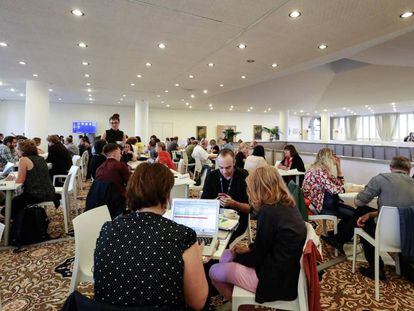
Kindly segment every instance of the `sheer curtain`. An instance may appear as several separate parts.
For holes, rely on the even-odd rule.
[[[358,127],[359,125],[357,121],[357,116],[350,116],[345,118],[345,136],[346,140],[357,140]]]
[[[397,129],[398,121],[398,114],[380,114],[375,116],[375,120],[377,132],[382,141],[392,141],[392,139]]]

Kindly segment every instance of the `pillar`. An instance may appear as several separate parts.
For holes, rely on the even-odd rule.
[[[281,132],[280,139],[281,140],[289,141],[289,110],[286,111],[280,111],[279,114],[279,127]]]
[[[140,100],[136,100],[135,103],[135,134],[136,136],[140,136],[142,141],[144,142],[148,141],[149,137],[149,105],[148,101]]]
[[[25,108],[25,136],[29,138],[38,137],[42,139],[41,147],[43,150],[47,150],[47,143],[46,139],[49,133],[49,123],[50,121],[49,116],[50,112],[49,97],[48,84],[41,82],[28,80],[26,83]]]
[[[324,142],[329,142],[330,138],[330,130],[331,132],[330,125],[330,115],[327,113],[329,112],[322,112],[321,115],[321,129],[320,127],[321,135],[321,141]]]

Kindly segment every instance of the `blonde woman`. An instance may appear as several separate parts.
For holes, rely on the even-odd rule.
[[[226,250],[219,263],[212,266],[209,273],[212,283],[227,300],[231,300],[233,287],[236,285],[256,294],[255,300],[260,303],[278,300],[294,300],[297,296],[297,287],[300,268],[300,260],[306,237],[306,229],[305,224],[283,180],[274,167],[266,166],[257,168],[247,178],[247,192],[254,209],[258,212],[257,231],[255,242],[249,246],[236,245],[232,250]]]

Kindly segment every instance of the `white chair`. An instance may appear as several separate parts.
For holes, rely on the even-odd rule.
[[[307,283],[305,271],[303,265],[303,255],[301,261],[301,266],[298,283],[298,296],[295,300],[291,301],[280,301],[268,302],[260,304],[255,301],[255,294],[234,285],[233,291],[232,298],[232,310],[237,311],[241,305],[258,305],[264,307],[286,310],[308,311],[308,304]],[[305,243],[305,247],[307,242],[307,241],[311,239],[314,241],[315,245],[319,246],[319,242],[313,228],[310,224],[306,223],[307,233],[307,238]],[[274,290],[278,290],[277,288]]]
[[[84,151],[81,157],[80,169],[81,177],[82,181],[86,181],[87,170],[88,166],[89,159],[89,155],[88,151]]]
[[[375,247],[375,298],[378,302],[380,296],[379,289],[379,263],[380,253],[388,252],[397,253],[401,253],[400,226],[400,221],[398,209],[397,207],[383,206],[380,211],[377,222],[375,234],[375,238],[372,237],[363,230],[363,228],[354,228],[353,260],[352,269],[353,274],[355,271],[356,252],[357,240],[357,236],[359,236]],[[394,260],[395,260],[396,273],[400,276],[400,270],[399,257],[395,256]]]
[[[73,203],[76,214],[77,216],[78,214],[78,205],[77,196],[78,198],[77,191],[77,178],[79,175],[79,167],[77,166],[72,165],[69,171],[70,176],[71,176],[69,180],[68,194],[72,194],[73,196]],[[68,175],[54,175],[53,178],[53,185],[55,184],[55,180],[58,179],[66,179]],[[61,194],[62,192],[62,187],[55,187],[55,192]],[[68,208],[69,206],[69,195],[68,197]]]
[[[76,166],[80,166],[81,160],[81,156],[77,155],[73,155],[72,158],[72,164]]]
[[[186,172],[185,164],[184,163],[184,159],[180,159],[178,163],[177,168],[178,173],[183,174],[187,173]]]
[[[104,205],[85,212],[74,219],[73,224],[75,236],[75,257],[69,293],[70,294],[75,290],[79,282],[93,282],[94,251],[96,247],[96,242],[103,224],[111,219],[109,212],[108,207]]]
[[[208,170],[206,168],[201,175],[200,180],[200,185],[196,186],[197,185],[193,185],[189,186],[189,189],[193,191],[198,191],[199,193],[199,195],[200,197],[205,183],[205,181],[207,174]]]
[[[327,236],[327,229],[326,222],[328,221],[332,221],[333,223],[334,234],[336,235],[338,232],[338,220],[337,216],[331,215],[325,215],[319,214],[317,215],[309,215],[308,218],[309,221],[313,221],[322,220],[322,229],[323,235]],[[335,256],[338,256],[338,251],[335,247]]]
[[[246,237],[248,238],[248,242],[249,244],[252,243],[252,235],[250,221],[250,213],[248,216],[248,225],[245,232],[234,240],[231,244],[230,243],[229,249],[232,249],[235,245],[241,241]]]
[[[181,154],[183,154],[184,165],[185,169],[185,173],[188,173],[189,171],[189,167],[191,166],[195,166],[195,163],[189,163],[188,156],[186,151],[185,151]]]

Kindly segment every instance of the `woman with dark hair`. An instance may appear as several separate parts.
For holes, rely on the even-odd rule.
[[[152,164],[144,163],[138,166],[128,183],[127,196],[129,214],[120,216],[104,224],[98,238],[94,255],[94,291],[96,300],[109,305],[163,308],[171,310],[186,310],[186,305],[193,309],[199,310],[204,306],[208,292],[208,286],[204,272],[202,261],[202,247],[198,244],[195,233],[192,229],[176,223],[163,216],[166,211],[170,197],[171,190],[174,185],[174,176],[166,166],[158,163]]]
[[[126,141],[126,136],[123,131],[122,132],[119,128],[120,122],[120,118],[119,114],[114,114],[109,118],[109,122],[111,126],[111,128],[110,129],[105,131],[101,138],[105,140],[109,143],[115,143],[124,145]]]
[[[122,154],[121,161],[125,163],[127,163],[131,161],[135,162],[137,159],[136,155],[134,153],[132,144],[128,143],[127,142],[122,150]]]
[[[278,169],[287,170],[296,169],[300,172],[305,172],[306,170],[303,161],[299,155],[295,147],[294,146],[289,144],[285,146],[284,151],[284,159],[279,163],[277,167]],[[295,178],[294,176],[285,176],[284,179],[287,184],[292,180],[296,179]],[[300,176],[300,186],[302,185],[304,178],[304,176]]]
[[[94,154],[92,157],[90,161],[89,167],[89,171],[88,176],[90,176],[95,179],[96,170],[97,170],[100,165],[106,161],[106,157],[103,153],[103,149],[106,144],[107,144],[106,140],[100,139],[101,140],[96,140],[94,144]]]
[[[72,165],[72,158],[69,152],[66,147],[62,144],[58,135],[51,135],[46,138],[49,144],[48,151],[48,156],[45,162],[52,163],[52,168],[48,171],[52,179],[54,175],[67,175],[68,171]]]
[[[268,164],[267,163],[265,159],[265,151],[263,146],[259,145],[258,145],[253,148],[253,150],[252,155],[248,156],[245,161],[244,167],[245,171],[246,169],[249,173],[255,170],[256,168],[265,166]]]

